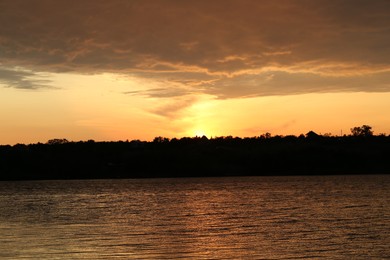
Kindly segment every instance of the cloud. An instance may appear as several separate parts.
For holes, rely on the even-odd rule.
[[[163,102],[163,105],[160,105],[155,108],[149,110],[150,113],[167,118],[172,119],[172,120],[182,118],[182,112],[184,111],[190,107],[194,104],[195,104],[198,99],[194,96],[183,96],[179,98],[175,98],[165,99],[165,102]]]
[[[241,97],[267,96],[278,95],[290,95],[310,93],[353,92],[388,92],[390,89],[390,73],[386,72],[380,73],[373,75],[357,75],[341,77],[339,76],[326,76],[319,74],[304,72],[293,73],[284,71],[272,71],[250,74],[244,74],[231,78],[226,78],[210,84],[203,89],[208,94],[213,95],[221,99]]]
[[[2,83],[6,86],[21,89],[31,89],[29,90],[44,88],[49,88],[50,80],[44,79],[44,77],[40,74],[29,71],[17,69],[6,69],[0,67],[0,83]]]
[[[191,94],[192,93],[187,90],[178,88],[153,88],[149,89],[143,90],[127,91],[123,93],[125,94],[134,95],[142,95],[153,98],[168,98],[179,97]]]
[[[167,82],[165,90],[146,90],[145,95],[164,97],[186,95],[190,92],[200,92],[228,98],[259,95],[302,93],[324,91],[389,91],[390,55],[390,2],[386,0],[367,1],[359,0],[349,0],[331,1],[327,0],[267,1],[243,0],[187,1],[175,0],[157,1],[87,0],[81,1],[51,0],[2,0],[0,5],[0,55],[4,67],[17,66],[27,68],[32,71],[55,72],[99,73],[107,72],[130,75]],[[177,82],[187,87],[186,92]],[[358,80],[365,82],[359,85]]]

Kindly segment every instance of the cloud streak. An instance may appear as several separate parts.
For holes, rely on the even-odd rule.
[[[11,87],[19,89],[33,90],[43,88],[49,88],[50,80],[45,79],[40,75],[31,71],[29,71],[18,69],[6,69],[0,67],[0,83],[3,83],[7,87]]]
[[[36,72],[119,73],[166,82],[165,89],[150,89],[141,94],[157,97],[185,96],[189,93],[202,93],[215,95],[219,98],[230,98],[250,96],[277,95],[331,91],[390,91],[390,15],[390,2],[386,0],[367,1],[353,0],[242,1],[225,0],[207,1],[129,1],[115,0],[111,1],[93,0],[78,1],[22,0],[2,0],[0,6],[0,53],[4,68],[19,66]],[[23,81],[32,75],[18,73],[12,70],[3,70],[1,76],[12,87],[37,88],[40,84]],[[129,88],[129,93],[137,93]]]

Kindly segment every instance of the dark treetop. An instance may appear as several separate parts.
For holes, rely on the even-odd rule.
[[[226,137],[218,137],[210,139],[204,136],[191,138],[172,139],[157,137],[151,142],[139,141],[99,142],[91,141],[69,142],[65,139],[54,139],[45,144],[40,143],[27,145],[19,144],[12,146],[0,146],[0,180],[45,179],[121,178],[181,177],[226,176],[270,175],[308,175],[331,174],[390,174],[390,137],[384,135],[376,136],[369,134],[359,134],[341,137],[318,135],[312,131],[303,136],[273,136],[267,134],[252,138]]]

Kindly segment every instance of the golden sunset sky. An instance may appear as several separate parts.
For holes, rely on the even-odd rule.
[[[0,144],[33,143],[46,141],[53,138],[64,138],[74,141],[93,139],[97,141],[112,141],[129,139],[152,140],[155,136],[177,137],[201,135],[214,136],[257,136],[266,132],[283,135],[305,133],[312,130],[318,133],[349,134],[351,127],[367,124],[373,127],[374,134],[390,133],[390,0],[233,0],[139,0],[0,0]]]

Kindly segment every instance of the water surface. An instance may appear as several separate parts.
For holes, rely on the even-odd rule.
[[[193,259],[293,259],[301,258],[346,259],[383,259],[390,256],[390,176],[386,175],[358,176],[267,177],[211,178],[120,180],[99,180],[0,182],[0,259],[170,259],[174,258]]]

